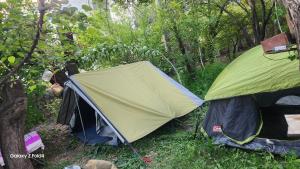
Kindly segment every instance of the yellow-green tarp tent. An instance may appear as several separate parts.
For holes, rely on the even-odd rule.
[[[185,115],[198,107],[202,105],[203,101],[185,88],[169,77],[149,62],[144,61],[125,65],[118,66],[113,68],[97,71],[78,74],[70,77],[72,83],[66,84],[77,92],[96,109],[106,121],[111,126],[122,141],[132,142],[143,137],[169,121],[175,118]]]
[[[299,60],[296,59],[292,61],[289,57],[295,53],[293,51],[289,52],[285,52],[274,54],[264,54],[263,50],[261,46],[257,46],[247,51],[237,58],[231,63],[221,72],[212,85],[209,90],[206,96],[205,95],[205,100],[214,100],[258,93],[269,92],[292,88],[300,86]]]

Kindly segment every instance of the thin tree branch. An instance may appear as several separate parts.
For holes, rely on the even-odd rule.
[[[33,54],[38,44],[40,37],[42,29],[43,23],[44,23],[43,20],[45,13],[46,10],[45,5],[45,0],[39,0],[39,13],[40,13],[38,22],[37,27],[37,31],[33,40],[32,46],[31,47],[24,59],[15,67],[7,74],[3,77],[1,78],[0,82],[0,86],[2,85],[8,80],[23,67],[25,63],[29,62],[32,57]]]
[[[237,0],[233,1],[243,10],[248,14],[246,15],[250,15],[250,13],[246,7],[247,6],[245,6],[240,2],[237,1]]]
[[[266,28],[271,17],[273,12],[273,10],[275,6],[275,1],[274,1],[271,8],[270,9],[266,16],[264,16],[263,21],[262,31],[260,32],[263,32],[263,37],[261,38],[265,38],[265,36]]]
[[[263,22],[268,22],[272,15],[274,7],[275,7],[275,0],[272,4],[272,7],[270,8],[266,18],[265,17],[265,21]]]
[[[221,20],[222,14],[223,16],[224,11],[226,8],[230,0],[226,0],[224,4],[220,7],[220,11],[218,16],[217,19],[217,20],[214,26],[213,25],[213,29],[211,29],[212,31],[212,36],[215,37],[217,36],[218,32],[217,30],[219,26]]]
[[[241,27],[244,27],[242,22],[241,22],[236,18],[239,18],[235,16],[225,8],[224,8],[218,4],[216,4],[217,7],[221,9],[226,13],[229,14],[227,15],[231,17],[229,18],[231,18],[234,23],[235,21],[235,24]]]
[[[262,14],[263,22],[265,22],[266,18],[266,5],[264,0],[260,0],[262,8]]]
[[[225,8],[223,9],[226,14],[229,16],[230,16],[230,18],[240,29],[241,30],[244,32],[246,32],[246,29],[243,23],[246,18],[247,17],[242,18],[242,20],[241,22],[238,18],[237,20],[238,17],[233,15],[232,13]],[[249,37],[245,37],[249,46],[252,46],[253,44],[253,43]],[[222,9],[222,8],[223,7],[218,4],[216,4],[217,7],[221,9]]]

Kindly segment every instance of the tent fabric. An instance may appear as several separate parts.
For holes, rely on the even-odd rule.
[[[300,156],[300,140],[283,140],[288,139],[288,124],[285,118],[285,114],[299,114],[299,105],[300,87],[299,64],[298,60],[289,60],[290,52],[285,52],[274,54],[264,54],[261,46],[257,46],[249,50],[237,58],[222,71],[216,79],[208,91],[205,100],[210,101],[210,106],[202,128],[208,136],[212,137],[215,144],[223,144],[235,147],[254,150],[262,150],[274,153],[284,154],[294,150]]]
[[[64,125],[68,125],[71,119],[76,106],[75,98],[75,94],[73,90],[66,86],[63,93],[63,98],[62,102],[60,106],[59,115],[58,113],[57,123],[63,124]]]
[[[286,96],[279,99],[276,103],[278,105],[300,105],[300,97],[298,96],[290,95],[292,96]]]
[[[73,93],[75,93],[77,98],[77,96],[83,99],[89,106],[93,108],[93,109],[108,126],[112,128],[111,129],[117,136],[122,143],[125,143],[125,141],[123,137],[115,127],[110,123],[109,119],[106,118],[103,114],[98,106],[91,100],[89,96],[85,94],[81,88],[79,88],[77,84],[76,84],[71,80],[65,83],[66,88],[65,91],[68,87]],[[76,118],[75,116],[71,116],[73,117],[69,120],[71,121],[66,121],[66,125],[69,122],[71,124],[72,120],[75,124]],[[64,114],[66,112],[59,112]],[[75,114],[73,113],[70,114],[76,115],[76,111]],[[76,101],[75,97],[74,100]],[[65,100],[65,98],[62,99]],[[76,109],[76,104],[75,107]]]
[[[100,111],[113,125],[116,129],[129,143],[141,138],[153,131],[174,118],[185,115],[198,107],[202,105],[203,101],[172,79],[158,69],[149,62],[137,62],[131,64],[123,65],[104,70],[84,73],[71,76],[71,79],[95,105]]]
[[[300,140],[284,140],[270,139],[260,138],[256,138],[252,141],[246,144],[241,145],[236,143],[227,137],[223,136],[219,135],[221,136],[214,137],[214,144],[223,145],[227,145],[233,147],[241,148],[243,149],[261,151],[265,151],[276,154],[284,155],[290,153],[294,153],[298,156],[300,156]]]
[[[300,88],[298,87],[296,88],[286,89],[273,92],[262,93],[258,93],[254,95],[253,95],[259,107],[266,107],[273,106],[279,99],[283,97],[292,95],[299,96],[300,96]]]
[[[292,61],[288,58],[289,56],[289,52],[286,52],[274,54],[264,54],[263,50],[261,45],[249,50],[237,58],[224,69],[216,79],[210,88],[206,96],[205,95],[205,100],[215,100],[219,99],[252,94],[266,92],[271,92],[286,89],[292,88],[300,86],[299,65],[299,61],[296,59]]]
[[[203,128],[209,136],[214,137],[219,136],[217,135],[222,135],[226,136],[231,139],[235,142],[239,144],[244,144],[249,142],[253,140],[258,133],[260,132],[261,128],[261,123],[262,123],[259,110],[254,100],[251,96],[242,96],[226,99],[211,101],[209,109],[206,115],[205,120],[203,124]]]

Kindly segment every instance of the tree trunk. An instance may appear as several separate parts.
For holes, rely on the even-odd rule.
[[[236,16],[234,15],[228,10],[217,4],[216,4],[218,8],[223,9],[223,11],[229,15],[231,20],[241,29],[244,37],[245,37],[247,45],[249,46],[247,47],[253,47],[254,45],[254,43],[252,39],[251,38],[251,37],[248,32],[247,27],[244,26],[243,22],[240,21],[236,19]],[[240,5],[242,4],[238,3],[236,4]],[[245,9],[247,13],[249,12]]]
[[[169,32],[168,32],[164,30],[163,32],[162,39],[163,45],[164,43],[165,53],[167,55],[162,55],[163,58],[169,63],[176,74],[177,78],[177,79],[181,85],[182,84],[184,83],[182,81],[180,75],[175,65],[168,57],[168,55],[169,57],[172,50],[171,46],[169,45],[170,39]],[[159,0],[155,0],[155,2],[156,6],[160,8],[161,6],[161,1]]]
[[[261,35],[259,22],[256,9],[256,1],[254,0],[249,0],[247,1],[250,7],[252,16],[251,17],[252,23],[252,27],[255,38],[255,44],[258,44],[259,43],[261,39]]]
[[[250,20],[251,20],[252,27],[255,40],[255,44],[256,44],[265,39],[267,26],[271,18],[272,13],[275,6],[275,2],[273,2],[271,7],[268,11],[267,9],[267,5],[265,0],[260,0],[261,7],[258,7],[257,2],[256,0],[247,0],[247,3],[250,8],[251,12],[241,3],[242,2],[237,0],[233,2],[237,3],[247,14],[247,16],[251,16]],[[260,12],[262,16],[259,15]]]
[[[26,158],[11,158],[11,155],[26,155],[25,145],[24,140],[24,131],[25,119],[27,103],[27,99],[25,95],[24,90],[20,81],[16,81],[12,83],[6,82],[3,87],[1,92],[0,111],[0,145],[1,151],[4,159],[5,165],[5,169],[33,169],[30,159]]]
[[[194,74],[194,68],[192,64],[191,64],[187,55],[186,56],[187,51],[186,53],[186,48],[184,44],[183,39],[181,37],[175,21],[172,18],[173,29],[175,36],[176,39],[178,43],[179,48],[181,52],[181,53],[184,57],[185,62],[187,71],[188,71],[190,77],[193,79],[195,75]]]
[[[287,24],[289,29],[289,32],[291,36],[292,41],[294,41],[296,38],[295,34],[295,30],[294,25],[291,19],[289,14],[287,14],[286,17]]]
[[[287,10],[292,22],[293,26],[289,26],[294,29],[290,31],[293,32],[294,32],[297,44],[298,52],[298,56],[300,59],[300,0],[282,0],[283,3]]]
[[[199,60],[203,69],[205,69],[205,65],[204,64],[202,51],[200,45],[198,48],[199,58]]]
[[[105,16],[107,24],[108,30],[110,34],[114,34],[114,30],[112,28],[110,23],[111,19],[110,3],[110,0],[105,0],[104,4],[105,2],[105,15],[107,16]]]
[[[170,45],[168,45],[169,39],[170,41],[168,33],[165,32],[162,36],[162,40],[165,48],[165,52],[167,56],[164,56],[166,55],[162,55],[162,56],[171,66],[176,74],[178,80],[180,84],[183,84],[179,73],[177,69],[174,64],[169,60],[171,59],[168,59],[167,55],[168,57],[169,56],[171,49]]]
[[[253,46],[254,46],[253,42],[250,36],[246,27],[243,27],[242,30],[243,35],[246,41],[248,48],[252,47]]]
[[[262,9],[264,14],[263,15],[262,21],[261,34],[261,41],[265,39],[266,35],[267,26],[271,18],[273,11],[273,10],[275,6],[275,2],[273,2],[271,8],[270,7],[269,12],[267,12],[266,5],[265,3],[267,3],[263,0],[261,0],[261,3],[263,7],[263,9]]]
[[[237,47],[238,48],[239,39],[237,38],[235,42],[233,39],[233,51],[232,55],[234,59],[236,56],[236,54],[238,51]]]

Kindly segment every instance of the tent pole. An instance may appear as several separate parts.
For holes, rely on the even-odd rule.
[[[83,130],[84,138],[85,138],[84,143],[85,145],[87,141],[86,132],[85,134],[85,129],[82,118],[81,113],[78,102],[77,96],[74,90],[73,89],[74,92],[76,105],[79,113],[81,123]]]
[[[126,138],[120,133],[107,117],[103,114],[100,115],[104,117],[101,117],[106,120],[109,125],[115,130],[116,134],[118,137],[122,142],[123,143],[124,143],[128,142]],[[74,85],[75,85],[75,86],[80,92],[84,93],[86,92],[83,92],[81,88],[70,78],[69,77],[70,82]],[[96,105],[88,96],[86,96],[89,101],[101,112],[101,109],[97,106]]]
[[[197,119],[195,127],[194,135],[194,139],[196,139],[197,133],[199,128],[200,122],[200,112],[202,109],[201,105],[197,110],[199,110],[199,114],[198,112],[196,116]]]

